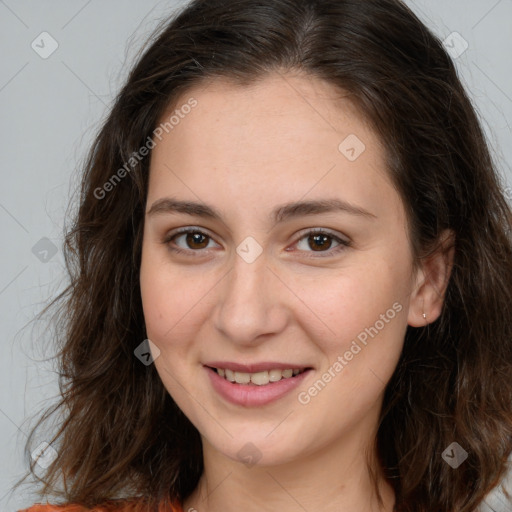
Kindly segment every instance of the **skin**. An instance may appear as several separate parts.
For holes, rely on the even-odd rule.
[[[140,276],[143,305],[148,337],[161,351],[154,364],[167,390],[202,435],[205,469],[198,486],[184,504],[184,510],[211,511],[255,510],[392,511],[394,493],[375,464],[383,505],[378,504],[367,469],[367,459],[374,461],[373,445],[385,387],[397,365],[407,325],[421,326],[438,318],[451,266],[452,251],[445,245],[415,269],[403,203],[387,175],[383,145],[350,101],[331,85],[305,75],[272,73],[252,86],[237,86],[221,78],[191,89],[178,100],[178,106],[194,96],[198,105],[158,142],[152,153]],[[228,403],[213,390],[203,363],[216,360],[240,362],[280,361],[313,368],[299,388],[267,406],[247,407]],[[306,392],[349,348],[360,332],[375,324],[395,303],[402,308],[306,405],[298,402],[298,392]],[[341,211],[294,217],[275,223],[268,217],[274,208],[290,201],[340,199],[367,211],[372,215],[357,215]],[[205,203],[221,212],[221,221],[177,212],[149,213],[156,201],[171,196],[175,199]],[[357,159],[350,161],[337,147],[352,133],[367,146]],[[251,264],[235,250],[250,235],[263,251]],[[331,237],[317,246],[306,232],[317,227],[351,243],[347,248]],[[182,235],[164,243],[177,228],[190,226],[209,236],[197,242]],[[261,457],[254,466],[244,464],[237,454],[250,441]],[[177,255],[173,247],[186,252]]]

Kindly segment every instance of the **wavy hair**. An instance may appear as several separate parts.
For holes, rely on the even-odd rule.
[[[83,173],[78,210],[65,239],[65,256],[71,284],[50,306],[60,304],[57,340],[61,400],[41,417],[30,437],[53,413],[63,414],[51,443],[58,448],[58,457],[39,478],[42,495],[54,495],[65,501],[92,506],[120,497],[141,497],[150,508],[162,501],[184,500],[196,486],[203,468],[200,435],[167,393],[153,365],[145,366],[134,356],[134,350],[146,336],[139,284],[139,275],[150,157],[134,158],[153,135],[159,120],[190,88],[206,80],[225,77],[243,86],[274,72],[298,71],[332,84],[351,99],[385,143],[388,172],[406,208],[415,263],[434,250],[445,228],[455,233],[454,263],[441,316],[429,326],[407,329],[403,353],[386,390],[376,442],[379,459],[396,494],[397,512],[472,512],[504,475],[512,446],[512,214],[475,110],[441,41],[399,0],[194,0],[160,26],[138,58],[92,145]],[[470,454],[456,471],[443,461],[441,454],[455,440]]]

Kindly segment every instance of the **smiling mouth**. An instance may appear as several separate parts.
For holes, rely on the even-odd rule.
[[[309,370],[311,368],[295,369],[274,369],[252,373],[234,371],[229,369],[208,367],[229,382],[246,385],[251,384],[259,386],[263,386],[291,378],[295,377]]]

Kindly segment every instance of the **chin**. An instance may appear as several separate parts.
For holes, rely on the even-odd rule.
[[[214,443],[208,442],[213,449],[230,459],[244,464],[248,467],[259,466],[275,466],[288,463],[295,460],[299,457],[301,452],[300,448],[286,432],[281,435],[270,437],[267,429],[256,428],[250,429],[241,429],[239,433],[230,429],[228,425],[227,428],[234,437],[223,443]]]

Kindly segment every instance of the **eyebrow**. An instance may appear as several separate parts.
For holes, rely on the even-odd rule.
[[[287,203],[276,207],[271,213],[270,218],[272,222],[279,223],[294,218],[325,213],[341,212],[368,218],[376,218],[376,215],[362,208],[339,199],[327,199],[323,200],[300,201]],[[166,197],[155,201],[147,213],[148,216],[153,216],[161,214],[167,214],[180,213],[222,221],[222,214],[213,207],[203,203],[188,201],[182,201]]]

